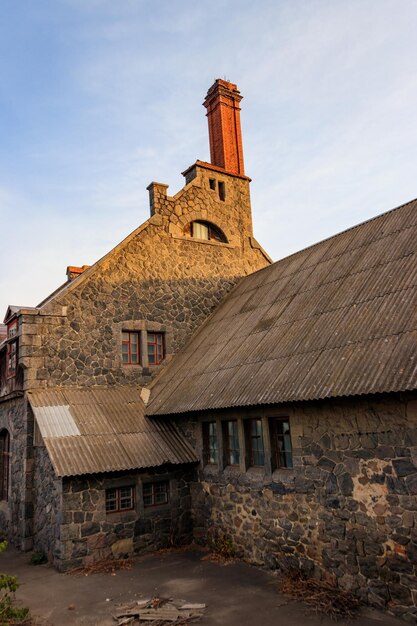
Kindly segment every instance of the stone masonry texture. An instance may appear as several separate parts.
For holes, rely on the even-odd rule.
[[[186,185],[174,198],[167,196],[167,185],[152,183],[149,188],[151,217],[92,268],[88,268],[36,310],[24,309],[19,316],[18,334],[19,376],[14,379],[2,379],[0,394],[0,428],[6,428],[10,433],[12,457],[9,500],[0,503],[0,526],[2,534],[22,549],[35,549],[44,552],[61,567],[66,563],[109,552],[112,543],[130,539],[129,553],[142,546],[166,544],[168,534],[157,514],[147,517],[146,533],[137,520],[116,524],[117,532],[110,531],[111,523],[101,518],[105,486],[98,490],[96,479],[88,479],[84,490],[95,494],[93,502],[101,511],[81,508],[77,515],[67,507],[73,487],[55,476],[45,449],[39,442],[34,446],[34,418],[25,396],[28,389],[62,386],[125,385],[142,385],[148,382],[176,353],[240,278],[271,262],[253,238],[248,178],[228,175],[197,164],[187,170]],[[166,358],[160,367],[144,363],[126,366],[121,363],[121,331],[160,331],[165,333]],[[225,234],[227,243],[192,239],[190,224],[195,220],[211,222]],[[93,538],[85,548],[84,527],[67,529],[70,516],[74,525],[90,523],[100,516],[100,532],[108,532],[105,546],[92,548]],[[184,521],[180,521],[180,536],[186,536]],[[219,182],[224,184],[224,196],[220,197]],[[76,539],[65,538],[65,534],[76,533]],[[187,510],[184,498],[181,505]]]
[[[364,400],[345,400],[252,410],[221,412],[219,418],[288,415],[291,425],[295,468],[276,470],[271,474],[261,468],[250,468],[242,473],[241,468],[208,466],[199,470],[199,481],[192,485],[192,500],[195,538],[205,543],[225,534],[230,539],[238,555],[252,562],[287,571],[295,568],[309,575],[330,577],[342,588],[353,589],[361,599],[376,607],[385,608],[413,623],[417,622],[417,397],[411,395],[406,398],[392,395]],[[202,453],[201,418],[185,420],[178,419],[178,424]]]
[[[248,180],[215,172],[196,165],[187,177],[191,181],[173,198],[166,196],[166,186],[155,183],[150,186],[152,217],[128,239],[118,246],[94,268],[88,270],[36,313],[23,316],[19,345],[20,361],[25,370],[24,389],[65,385],[140,384],[148,382],[157,368],[122,365],[120,355],[121,331],[145,329],[165,331],[168,357],[179,350],[192,333],[214,309],[239,278],[265,266],[270,262],[253,239]],[[210,221],[225,233],[228,243],[196,240],[189,236],[189,224],[196,220]],[[210,189],[209,179],[225,182],[226,200],[220,201],[218,189]]]

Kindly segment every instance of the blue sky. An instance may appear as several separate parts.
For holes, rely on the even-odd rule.
[[[242,94],[242,122],[246,172],[251,177],[255,236],[275,260],[417,196],[417,2],[413,0],[215,0],[208,2],[181,0],[1,0],[0,33],[0,206],[2,241],[0,249],[0,317],[9,304],[33,306],[65,280],[66,265],[92,264],[149,216],[147,186],[152,179],[169,184],[172,195],[184,185],[180,172],[197,159],[210,160],[205,112],[201,104],[215,77],[225,77],[238,84]]]

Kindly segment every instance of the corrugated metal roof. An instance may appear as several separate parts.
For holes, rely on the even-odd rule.
[[[167,464],[178,464],[194,462],[198,459],[191,447],[172,425],[144,416],[144,406],[139,390],[131,387],[93,387],[89,388],[62,388],[29,391],[28,397],[52,463],[58,476],[67,476],[155,467]]]
[[[199,410],[316,399],[370,393],[417,389],[417,202],[416,200],[278,262],[243,279],[180,354],[159,377],[153,386],[147,414],[161,415]]]

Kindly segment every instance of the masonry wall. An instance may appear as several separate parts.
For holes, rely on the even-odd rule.
[[[188,185],[173,198],[167,197],[166,186],[155,183],[150,188],[152,217],[94,267],[83,274],[39,310],[24,312],[19,333],[19,349],[20,363],[25,369],[25,388],[67,385],[118,384],[142,384],[148,382],[158,368],[154,366],[121,365],[121,330],[136,330],[161,331],[165,333],[168,358],[181,348],[193,332],[214,309],[239,278],[267,265],[269,261],[253,238],[248,180],[195,166],[188,174]],[[226,235],[228,243],[193,239],[190,235],[190,223],[196,220],[207,220],[218,226]],[[218,189],[210,189],[210,180],[225,182],[225,201],[220,200]]]
[[[32,443],[33,421],[27,414],[27,406],[23,397],[18,395],[6,401],[0,402],[0,430],[5,429],[9,432],[10,440],[9,485],[8,500],[0,501],[0,533],[16,546],[22,549],[30,549],[32,545],[33,515],[33,496],[32,492],[33,476],[33,454]]]
[[[417,397],[392,395],[385,397],[271,407],[262,411],[247,410],[217,413],[216,418],[243,418],[259,416],[290,416],[294,451],[294,469],[281,469],[271,473],[265,468],[219,468],[215,466],[200,468],[199,479],[192,487],[193,510],[196,538],[204,543],[225,535],[230,538],[238,555],[252,562],[286,570],[294,568],[315,576],[330,576],[343,588],[354,589],[362,599],[377,607],[385,607],[415,623],[417,617]],[[202,453],[201,423],[201,418],[179,421],[184,431]]]
[[[61,570],[88,565],[99,560],[113,558],[124,558],[142,552],[189,543],[192,538],[192,530],[190,484],[195,478],[193,469],[166,467],[146,472],[134,472],[75,479],[64,479],[63,486],[62,513],[62,524],[53,555],[54,564]],[[105,504],[105,492],[109,487],[134,486],[135,500],[134,510],[122,512],[106,513]],[[145,508],[143,502],[143,482],[165,481],[169,481],[169,503]]]
[[[48,556],[48,561],[53,561],[57,542],[60,535],[60,525],[63,520],[63,516],[61,511],[62,495],[62,479],[56,477],[45,446],[39,445],[34,447],[34,467],[33,490],[34,513],[33,524],[33,549]]]

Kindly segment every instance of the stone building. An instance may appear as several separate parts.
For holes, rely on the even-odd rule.
[[[68,268],[68,281],[35,309],[9,307],[6,317],[7,335],[2,346],[0,419],[1,467],[1,523],[5,533],[23,549],[44,550],[61,569],[103,558],[196,539],[204,543],[226,535],[239,556],[277,569],[297,568],[311,575],[331,577],[372,604],[417,621],[417,299],[416,278],[417,204],[416,200],[271,265],[270,260],[253,237],[248,180],[244,173],[239,114],[240,95],[235,85],[218,79],[206,95],[212,163],[197,162],[185,172],[186,186],[172,198],[163,184],[150,184],[151,218],[93,267]]]
[[[22,549],[44,550],[60,569],[113,554],[125,554],[144,547],[191,539],[189,479],[185,480],[197,459],[189,444],[164,422],[144,419],[145,385],[167,364],[241,277],[270,264],[270,259],[253,237],[248,177],[244,175],[239,121],[241,96],[234,85],[218,79],[207,95],[209,131],[212,143],[212,164],[198,161],[184,172],[186,185],[171,198],[164,183],[149,184],[150,218],[92,267],[68,267],[66,282],[35,308],[10,306],[6,314],[7,337],[0,346],[0,426],[1,464],[0,525],[7,537]]]

